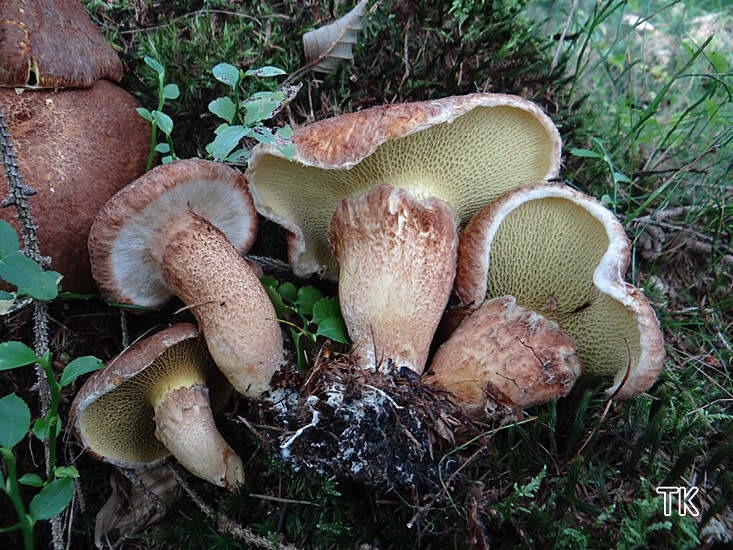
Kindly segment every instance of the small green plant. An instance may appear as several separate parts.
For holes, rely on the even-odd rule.
[[[164,66],[154,58],[146,56],[143,61],[156,72],[158,79],[158,104],[156,109],[151,111],[143,107],[137,108],[138,113],[152,124],[151,137],[151,147],[146,170],[151,170],[156,152],[166,155],[161,159],[164,164],[176,159],[171,135],[173,130],[174,123],[170,116],[163,112],[166,100],[176,100],[180,94],[179,87],[174,83],[165,84],[165,77],[166,72]],[[164,134],[166,143],[157,143],[157,134],[158,128]]]
[[[33,550],[33,528],[38,521],[49,520],[61,513],[70,503],[74,493],[74,480],[79,474],[74,467],[56,466],[56,448],[57,438],[61,431],[61,423],[58,412],[59,397],[62,388],[69,385],[80,376],[103,366],[100,360],[90,356],[78,358],[67,365],[60,380],[56,381],[52,368],[52,356],[48,350],[39,358],[34,351],[24,344],[16,341],[0,342],[0,372],[36,363],[41,367],[47,379],[50,392],[50,407],[45,415],[34,422],[32,432],[35,437],[46,444],[48,456],[45,478],[35,473],[27,473],[19,478],[13,449],[23,440],[31,429],[31,411],[21,397],[12,393],[0,399],[0,453],[6,474],[0,473],[0,490],[9,497],[18,517],[17,524],[0,528],[0,533],[21,530],[26,550]],[[53,300],[58,294],[58,273],[44,271],[33,261],[19,251],[19,240],[13,228],[6,222],[0,220],[0,278],[16,286],[18,291],[12,293],[3,291],[0,297],[4,305],[13,304],[18,297],[26,296],[39,300]],[[26,507],[20,493],[20,485],[41,488]]]
[[[346,344],[350,343],[347,330],[340,309],[338,298],[324,297],[320,291],[311,286],[304,286],[299,289],[290,282],[280,283],[275,277],[267,276],[260,279],[275,308],[279,321],[290,326],[290,331],[296,350],[299,368],[305,369],[309,367],[308,358],[308,350],[316,345],[318,337],[328,338],[336,342]]]
[[[212,69],[213,76],[231,89],[231,96],[218,97],[208,104],[209,111],[224,121],[215,131],[216,137],[205,149],[215,160],[233,163],[242,163],[247,161],[250,153],[247,147],[238,147],[243,139],[251,138],[261,143],[277,147],[288,159],[292,159],[296,148],[291,140],[293,129],[288,125],[275,129],[264,126],[263,121],[270,119],[286,105],[292,98],[282,90],[258,92],[243,100],[242,95],[242,82],[248,77],[268,78],[282,75],[286,73],[277,67],[269,66],[244,71],[226,63],[220,63]]]

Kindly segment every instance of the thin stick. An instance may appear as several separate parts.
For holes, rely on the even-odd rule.
[[[178,466],[171,464],[169,466],[173,474],[180,485],[189,496],[208,517],[216,522],[220,533],[227,533],[249,544],[262,548],[273,550],[298,550],[297,547],[287,544],[281,544],[255,534],[247,527],[243,527],[225,515],[216,512],[202,500],[200,496],[193,491],[181,474]]]

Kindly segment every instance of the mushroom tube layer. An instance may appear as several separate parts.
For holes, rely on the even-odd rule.
[[[559,171],[561,143],[559,133],[549,118],[534,104],[519,97],[499,94],[472,94],[431,101],[381,106],[343,115],[302,127],[294,131],[295,157],[290,162],[275,147],[259,146],[254,148],[247,176],[258,212],[284,227],[288,233],[289,259],[295,273],[301,277],[327,269],[332,277],[337,270],[330,255],[327,231],[333,208],[340,199],[365,192],[381,184],[402,188],[419,198],[436,197],[451,205],[462,223],[466,223],[477,210],[503,193],[523,183],[555,177]]]
[[[231,388],[217,370],[194,326],[186,323],[173,326],[135,344],[111,361],[106,368],[93,374],[78,392],[71,409],[71,422],[83,447],[97,459],[125,468],[135,468],[156,465],[172,453],[181,464],[198,477],[233,490],[243,479],[243,468],[241,460],[223,439],[216,428],[209,402],[209,385],[219,401],[231,394]]]
[[[625,282],[623,276],[630,262],[630,245],[622,227],[613,214],[591,198],[565,186],[538,185],[524,187],[508,193],[479,211],[461,235],[455,291],[464,304],[480,304],[485,299],[508,295],[515,297],[518,304],[558,323],[561,329],[575,341],[578,354],[586,373],[614,376],[614,384],[606,391],[619,399],[631,398],[651,387],[660,373],[664,357],[663,337],[655,313],[641,290]]]

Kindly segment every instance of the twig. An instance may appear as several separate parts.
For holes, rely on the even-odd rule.
[[[188,495],[207,516],[216,522],[218,529],[220,533],[227,533],[249,544],[262,548],[277,550],[299,550],[295,546],[288,544],[283,544],[272,541],[264,537],[255,534],[249,528],[241,526],[225,515],[216,512],[202,500],[200,496],[193,491],[181,474],[178,466],[171,464],[169,466],[174,476],[180,485]]]
[[[250,493],[249,496],[253,498],[257,498],[276,502],[292,504],[296,504],[312,506],[321,506],[317,503],[308,501],[290,499],[260,494]]]
[[[574,0],[565,22],[558,41],[558,45],[553,56],[549,71],[549,75],[551,75],[557,66],[568,30],[578,5],[578,0]]]

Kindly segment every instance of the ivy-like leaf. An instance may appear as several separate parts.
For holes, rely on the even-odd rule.
[[[325,337],[337,342],[344,344],[350,343],[346,326],[342,318],[340,317],[333,317],[322,320],[318,325],[316,335]]]
[[[323,298],[322,293],[318,290],[311,286],[306,286],[299,289],[296,304],[301,313],[308,315],[312,315],[313,311],[313,307],[316,302]]]
[[[287,73],[278,67],[272,66],[264,66],[259,68],[247,70],[245,73],[245,76],[250,76],[263,77],[263,78],[283,75]]]
[[[298,296],[298,292],[296,288],[293,284],[289,282],[285,282],[278,287],[278,292],[284,300],[291,304],[295,304],[297,300]]]
[[[340,318],[341,314],[339,302],[337,298],[333,297],[326,297],[317,301],[313,306],[313,322],[317,324],[321,323],[326,319],[335,317]]]
[[[221,160],[227,157],[239,143],[239,141],[249,133],[250,129],[240,125],[237,125],[224,128],[206,148],[207,152],[213,156],[217,160]]]
[[[23,439],[30,429],[31,415],[29,407],[20,397],[15,394],[10,394],[0,399],[0,433],[0,447],[11,449]]]
[[[64,477],[51,482],[42,489],[31,501],[29,509],[31,517],[35,520],[49,520],[61,513],[66,508],[73,498],[74,490],[74,480],[69,477]]]
[[[208,108],[210,112],[226,121],[230,124],[232,124],[236,111],[236,107],[233,101],[228,97],[219,97],[209,103]]]
[[[93,356],[83,356],[71,361],[64,369],[60,381],[61,388],[70,384],[80,376],[100,369],[105,366],[101,360]]]
[[[220,63],[213,68],[212,72],[215,78],[221,82],[234,89],[239,83],[241,76],[240,70],[233,66],[227,63]]]

